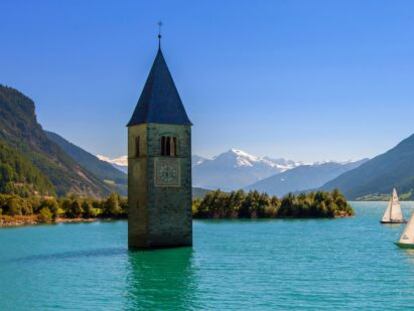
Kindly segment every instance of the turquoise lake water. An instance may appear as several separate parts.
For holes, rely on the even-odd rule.
[[[312,310],[401,310],[414,308],[414,251],[400,249],[393,244],[403,229],[402,225],[386,226],[378,223],[387,204],[383,203],[352,203],[358,214],[353,218],[328,220],[194,221],[194,247],[130,253],[126,249],[127,225],[125,221],[84,224],[68,224],[0,229],[0,310],[222,310],[284,310],[289,309]],[[414,203],[402,203],[407,218],[414,209]]]

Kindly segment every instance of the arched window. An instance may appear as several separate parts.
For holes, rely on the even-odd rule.
[[[135,137],[135,157],[139,157],[140,155],[140,137],[138,136],[139,137]]]
[[[165,150],[166,148],[166,154],[167,156],[171,156],[171,139],[168,135],[166,138],[166,145]]]
[[[164,156],[166,155],[166,150],[165,146],[166,144],[165,142],[166,138],[167,137],[163,136],[161,138],[161,155]]]
[[[161,156],[177,156],[177,139],[176,137],[166,136],[162,136],[161,139]]]
[[[177,139],[176,137],[172,137],[171,153],[173,156],[177,156]]]

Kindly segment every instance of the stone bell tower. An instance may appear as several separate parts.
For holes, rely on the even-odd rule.
[[[191,155],[191,123],[187,115],[166,63],[160,45],[154,62],[128,126],[128,203],[129,207],[128,226],[128,245],[130,249],[188,246],[192,245],[192,208]]]

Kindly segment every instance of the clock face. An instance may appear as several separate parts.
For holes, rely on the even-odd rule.
[[[168,165],[164,165],[160,166],[159,171],[160,176],[159,176],[163,183],[169,184],[170,183],[177,179],[177,175],[178,175],[177,169],[175,166],[171,166],[167,164]]]
[[[156,186],[165,187],[176,187],[180,186],[180,182],[179,159],[173,158],[156,158],[155,161],[155,182]]]

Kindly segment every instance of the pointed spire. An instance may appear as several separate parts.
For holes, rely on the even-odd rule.
[[[161,32],[161,28],[163,24],[162,21],[159,21],[158,24],[159,28],[158,37],[159,45],[159,49],[161,49],[161,39],[162,37]]]
[[[192,124],[187,115],[163,55],[161,49],[159,48],[153,64],[133,114],[127,126],[131,126],[146,123],[172,124],[183,125],[192,125]]]

